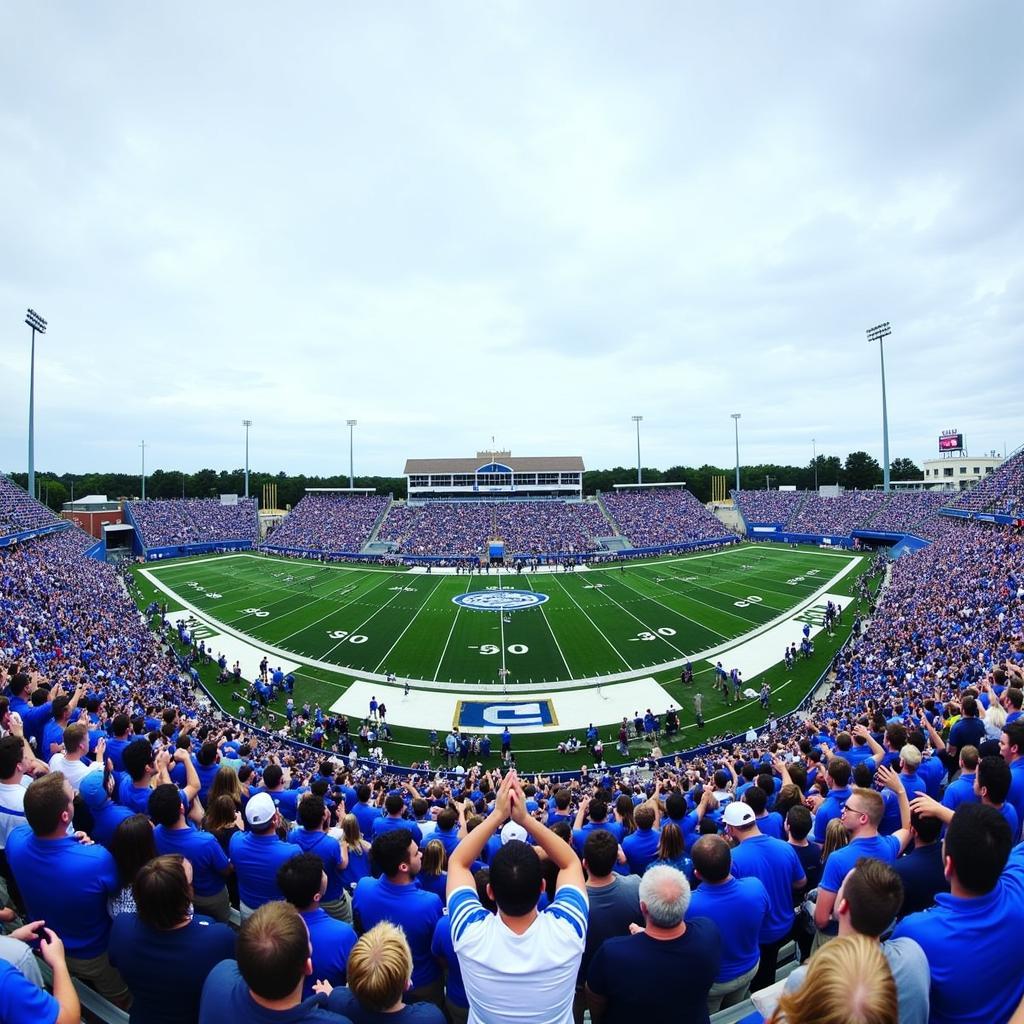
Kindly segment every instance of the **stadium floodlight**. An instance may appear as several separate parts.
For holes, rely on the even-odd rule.
[[[31,329],[30,393],[29,400],[28,457],[27,491],[35,499],[34,446],[34,354],[36,333],[46,334],[47,322],[37,313],[29,307],[26,314],[25,322]]]
[[[640,424],[643,419],[643,415],[633,415],[631,418],[636,425],[637,445],[637,481],[638,485],[642,483],[641,454],[640,449]]]
[[[740,466],[739,457],[738,434],[738,423],[742,413],[732,413],[730,417],[734,419],[735,433],[735,441],[736,463],[735,469],[736,491],[740,491]]]
[[[145,502],[145,484],[146,480],[145,463],[145,454],[146,442],[143,440],[140,445],[142,461],[141,466],[141,500]]]
[[[357,424],[357,419],[348,419],[346,422],[350,432],[350,469],[349,480],[350,490],[354,488],[353,455],[353,429]]]
[[[878,341],[879,345],[881,370],[882,406],[883,430],[883,492],[888,493],[890,489],[890,475],[889,452],[884,357],[884,338],[892,334],[890,322],[885,322],[868,329],[866,333],[868,342]]]
[[[245,419],[241,422],[245,429],[245,498],[249,499],[249,428],[253,425],[253,421],[249,419]]]
[[[818,490],[818,470],[816,448],[816,439],[812,437],[813,470],[814,468],[814,489],[816,493]]]

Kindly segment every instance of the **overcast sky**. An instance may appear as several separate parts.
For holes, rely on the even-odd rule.
[[[0,381],[0,469],[26,468],[30,333],[22,322],[28,305],[50,321],[36,357],[36,471],[136,471],[145,439],[148,469],[238,468],[244,462],[243,418],[250,418],[252,468],[321,474],[348,472],[348,418],[355,418],[355,472],[399,475],[407,457],[468,457],[492,442],[521,456],[580,454],[589,468],[636,464],[633,414],[641,414],[644,465],[733,465],[733,412],[740,412],[741,462],[808,463],[815,438],[819,454],[882,453],[879,355],[863,332],[879,320],[893,323],[885,349],[892,457],[931,458],[943,428],[961,428],[972,453],[1024,444],[1024,59],[1024,4],[991,2],[741,3],[340,3],[82,4],[37,1],[0,10]]]

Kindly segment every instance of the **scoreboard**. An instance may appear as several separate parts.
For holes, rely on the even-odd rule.
[[[939,452],[954,452],[963,450],[963,434],[955,431],[950,431],[942,433],[938,440]]]

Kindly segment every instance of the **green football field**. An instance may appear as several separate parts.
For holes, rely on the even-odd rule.
[[[387,672],[412,681],[412,701],[425,691],[445,690],[462,695],[495,691],[503,666],[510,699],[518,686],[544,684],[553,693],[584,693],[607,742],[614,737],[622,710],[598,700],[600,681],[654,679],[684,712],[698,690],[705,695],[706,731],[698,731],[691,715],[684,715],[682,733],[662,746],[665,753],[697,745],[710,735],[739,732],[766,719],[757,701],[729,705],[713,687],[713,667],[705,658],[718,650],[728,668],[731,653],[808,603],[817,592],[848,595],[870,561],[845,553],[764,545],[743,545],[719,551],[568,573],[502,573],[455,575],[275,558],[254,554],[205,557],[139,567],[140,601],[167,601],[170,610],[194,610],[215,632],[236,637],[271,656],[297,663],[295,699],[332,707],[356,680],[383,680]],[[745,678],[745,686],[771,685],[773,714],[782,714],[794,707],[824,670],[850,628],[850,615],[835,636],[818,635],[815,656],[787,671],[780,656],[758,676]],[[569,767],[552,749],[574,729],[556,728],[523,738],[516,748],[521,767],[538,770]],[[426,756],[426,731],[432,726],[448,729],[444,721],[423,721],[422,727],[398,723],[386,756],[406,764]],[[533,602],[544,602],[516,611],[478,610],[455,602]],[[238,707],[215,683],[215,668],[202,669],[205,684],[229,712]],[[691,658],[696,679],[692,688],[679,683],[680,665]],[[270,713],[280,716],[284,704],[278,700]]]
[[[464,686],[497,682],[503,665],[508,683],[568,683],[608,676],[620,678],[672,664],[740,638],[806,600],[850,563],[849,556],[812,551],[746,546],[710,554],[571,573],[492,573],[461,576],[323,565],[244,554],[148,568],[156,580],[212,620],[293,658],[367,675],[395,673],[398,677]],[[484,610],[455,603],[468,595],[483,604],[544,601],[522,610]]]

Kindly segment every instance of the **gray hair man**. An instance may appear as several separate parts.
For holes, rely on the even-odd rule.
[[[641,880],[639,894],[645,926],[633,925],[629,936],[608,938],[591,960],[585,993],[594,1024],[608,1024],[639,1019],[672,1019],[681,1023],[707,1020],[707,996],[718,972],[721,956],[721,940],[718,926],[705,916],[684,921],[692,893],[684,874],[668,865],[650,867]],[[663,984],[666,976],[675,979],[672,986]]]

